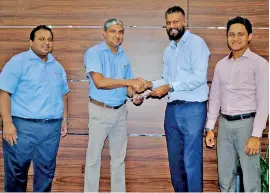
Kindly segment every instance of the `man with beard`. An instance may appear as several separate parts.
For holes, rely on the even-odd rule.
[[[0,75],[0,101],[1,113],[3,120],[3,137],[4,169],[5,173],[4,188],[6,192],[25,192],[27,187],[27,182],[28,172],[31,161],[33,162],[34,177],[33,192],[46,192],[51,190],[52,181],[54,177],[56,162],[56,157],[59,145],[60,135],[65,136],[67,133],[67,117],[68,113],[67,108],[67,94],[69,90],[67,82],[66,74],[61,64],[57,62],[51,53],[53,49],[53,34],[50,28],[44,25],[40,25],[33,29],[30,35],[30,44],[31,48],[27,51],[18,54],[12,57],[4,67]]]
[[[252,26],[249,20],[241,17],[237,17],[227,22],[227,39],[228,45],[231,51],[230,54],[218,62],[215,69],[211,90],[209,102],[209,108],[206,127],[207,132],[206,139],[206,145],[212,147],[215,145],[214,134],[213,130],[221,107],[221,117],[219,121],[218,139],[217,146],[218,168],[219,183],[220,191],[225,192],[234,192],[236,185],[236,177],[237,165],[239,158],[243,172],[244,192],[260,192],[261,188],[260,165],[259,161],[260,157],[260,139],[265,128],[268,115],[269,93],[269,64],[266,60],[253,52],[249,49],[249,43],[252,38]]]
[[[90,48],[86,51],[84,60],[85,64],[86,74],[88,78],[90,87],[89,92],[89,137],[85,168],[84,192],[99,192],[99,185],[101,161],[101,155],[105,140],[108,136],[109,142],[110,156],[111,192],[126,192],[125,179],[125,161],[127,142],[127,109],[126,102],[127,96],[133,97],[133,103],[138,104],[143,102],[134,91],[143,91],[145,88],[144,82],[140,80],[132,80],[133,76],[130,61],[124,51],[120,46],[122,44],[124,35],[124,25],[119,19],[109,19],[104,24],[104,29],[103,33],[104,41]]]
[[[186,31],[187,23],[184,10],[177,5],[168,9],[165,14],[166,24],[166,29],[171,42],[165,51],[163,59],[164,65],[162,79],[154,81],[147,81],[147,87],[153,89],[148,96],[161,97],[168,94],[168,102],[165,114],[165,130],[169,160],[172,184],[176,192],[203,192],[203,175],[202,155],[203,133],[206,117],[206,102],[208,98],[207,72],[209,55],[209,50],[203,39],[187,30]]]

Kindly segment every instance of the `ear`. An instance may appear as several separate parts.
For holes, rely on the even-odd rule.
[[[248,37],[248,38],[249,43],[252,39],[253,37],[253,34],[251,32]]]
[[[33,42],[34,41],[30,40],[30,47],[32,47]]]
[[[104,29],[102,35],[105,40],[105,35],[106,31],[105,33]]]

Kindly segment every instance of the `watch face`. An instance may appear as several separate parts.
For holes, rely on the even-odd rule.
[[[169,91],[169,92],[173,92],[174,90],[172,86],[170,84]]]

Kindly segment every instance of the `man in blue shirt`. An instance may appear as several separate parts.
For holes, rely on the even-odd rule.
[[[120,46],[122,44],[124,33],[124,25],[119,19],[111,19],[105,22],[103,35],[104,41],[90,48],[86,51],[84,59],[86,74],[89,80],[89,139],[86,159],[84,189],[85,192],[99,192],[99,185],[101,161],[101,155],[105,140],[108,136],[109,141],[110,155],[111,159],[110,163],[111,175],[111,192],[125,192],[125,161],[127,142],[127,111],[126,102],[127,96],[132,97],[135,104],[139,104],[143,102],[135,92],[142,92],[145,88],[144,82],[140,80],[132,80],[133,75],[129,59]]]
[[[171,42],[165,51],[163,59],[164,65],[162,79],[154,81],[147,81],[147,88],[155,89],[148,96],[162,97],[168,93],[168,103],[165,114],[165,132],[166,136],[169,160],[172,184],[176,192],[203,192],[203,173],[202,156],[203,130],[206,118],[206,102],[208,98],[207,71],[210,52],[206,44],[202,38],[186,30],[187,24],[184,10],[176,5],[168,9],[165,14],[166,24],[166,29]]]
[[[18,54],[14,56],[7,62],[0,75],[0,99],[1,113],[3,120],[3,145],[4,159],[5,181],[5,192],[26,192],[28,171],[31,161],[33,161],[34,179],[33,191],[38,192],[50,191],[55,171],[56,163],[56,157],[59,145],[60,135],[63,137],[67,134],[67,94],[69,91],[65,72],[61,64],[57,62],[51,54],[53,47],[53,34],[50,28],[44,25],[40,25],[33,29],[30,35],[30,42],[31,48],[27,51]]]

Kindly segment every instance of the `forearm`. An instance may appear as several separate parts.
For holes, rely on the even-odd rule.
[[[156,89],[157,88],[165,85],[169,83],[168,82],[167,79],[162,78],[162,79],[157,80],[153,81],[151,81],[151,83],[147,83],[150,85],[151,84],[151,87],[149,88],[154,89]]]
[[[131,81],[133,80],[117,79],[107,78],[103,76],[103,74],[98,73],[94,72],[90,72],[90,75],[95,85],[98,89],[113,89],[123,87],[131,86],[133,82]]]
[[[257,137],[261,137],[264,129],[265,129],[268,116],[269,112],[269,65],[267,61],[263,62],[265,63],[260,64],[260,66],[258,66],[257,71],[255,76],[256,86],[256,100],[257,104],[256,111],[256,115],[254,120],[253,127],[252,136]]]
[[[220,106],[221,108],[220,92],[221,88],[220,87],[219,73],[217,67],[215,70],[213,79],[210,93],[209,98],[209,103],[207,117],[207,122],[205,127],[209,129],[214,129],[217,118],[219,116]]]
[[[175,91],[190,91],[195,89],[201,86],[202,85],[207,83],[206,75],[204,76],[197,74],[199,75],[193,74],[189,74],[191,75],[187,78],[179,81],[175,81],[171,83]]]
[[[206,125],[205,127],[211,130],[213,130],[215,126],[217,119],[219,115],[219,111],[220,109],[219,104],[214,104],[216,105],[212,107],[211,103],[210,105],[209,103],[209,109],[207,115],[207,120]]]
[[[266,124],[268,115],[265,114],[267,113],[260,113],[256,112],[256,114],[253,125],[252,136],[257,137],[262,137],[263,132],[266,127]]]
[[[64,95],[63,98],[64,107],[63,118],[68,118],[68,96],[66,95]]]
[[[213,80],[215,81],[212,84],[212,86],[209,98],[209,103],[207,117],[207,122],[205,127],[211,129],[211,130],[214,129],[217,119],[218,118],[221,105],[220,96],[220,91],[218,83],[217,85],[217,80]]]
[[[261,137],[264,129],[266,128],[266,124],[269,112],[269,99],[268,88],[265,88],[265,92],[263,97],[259,98],[260,96],[261,95],[257,94],[257,102],[256,115],[254,119],[253,126],[252,136],[257,137]]]
[[[3,121],[4,124],[10,122],[12,122],[11,111],[11,104],[10,95],[9,93],[4,91],[0,91],[0,110]]]
[[[103,78],[100,80],[95,84],[98,89],[113,89],[118,88],[131,86],[131,80],[117,79],[105,78]]]

